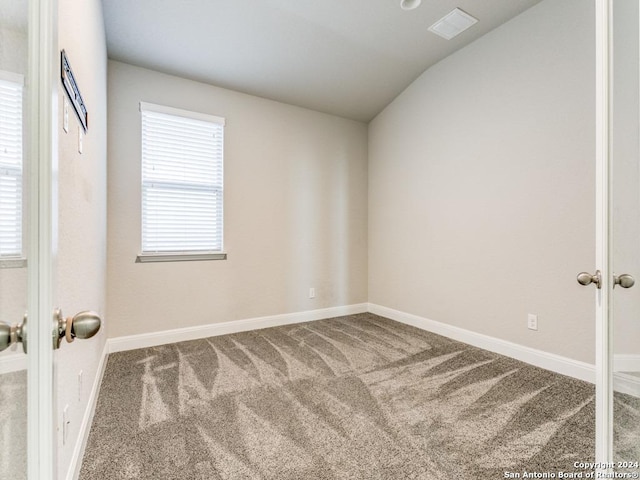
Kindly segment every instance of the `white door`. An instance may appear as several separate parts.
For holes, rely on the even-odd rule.
[[[596,291],[597,320],[596,351],[596,460],[603,464],[603,471],[638,475],[640,458],[640,285],[635,285],[636,279],[640,280],[640,79],[639,70],[640,40],[639,36],[640,12],[637,0],[596,0],[597,116],[597,190],[596,219],[597,236],[596,267],[602,284]]]
[[[21,322],[27,310],[27,278],[26,255],[28,239],[26,207],[25,202],[28,193],[24,191],[28,169],[26,165],[28,133],[27,91],[31,83],[28,73],[28,0],[10,2],[4,1],[0,3],[0,45],[11,44],[11,48],[0,48],[0,323],[0,360],[0,452],[0,471],[7,473],[7,478],[27,479],[27,357],[18,343],[8,344],[23,334],[14,327]]]
[[[614,282],[611,289],[611,321],[612,411],[612,457],[616,472],[640,472],[637,464],[640,460],[640,285],[635,285],[636,280],[640,282],[640,176],[640,47],[639,27],[640,23],[640,9],[638,0],[616,0],[612,2],[611,25],[611,133],[610,138],[611,166],[610,221],[611,225],[610,260]]]
[[[57,148],[55,133],[54,103],[57,87],[55,71],[59,68],[55,34],[56,0],[0,0],[0,323],[0,470],[2,478],[37,480],[53,479],[54,448],[53,423],[53,374],[52,367],[54,336],[58,329],[53,317],[54,296],[52,279],[55,268],[56,221],[55,198],[55,172]]]
[[[57,97],[61,75],[61,57],[57,44],[57,0],[0,0],[0,323],[0,450],[0,479],[54,480],[56,450],[54,419],[55,406],[53,365],[54,351],[64,339],[92,337],[100,328],[100,319],[93,312],[81,312],[73,317],[64,319],[58,315],[55,287],[57,231],[57,153]]]

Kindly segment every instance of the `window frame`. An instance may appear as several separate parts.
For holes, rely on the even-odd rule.
[[[10,71],[0,70],[0,81],[13,84],[19,86],[21,99],[20,104],[20,138],[21,146],[19,175],[15,175],[19,178],[21,185],[20,212],[20,252],[10,255],[0,255],[0,268],[23,268],[27,266],[27,260],[25,252],[26,230],[25,232],[26,198],[25,177],[24,175],[26,167],[25,156],[25,140],[24,117],[25,108],[24,95],[25,78],[24,75]]]
[[[222,117],[165,106],[141,101],[139,105],[140,119],[140,134],[141,146],[140,157],[141,161],[140,166],[140,188],[140,204],[141,208],[140,217],[140,247],[141,251],[136,258],[136,263],[193,261],[226,260],[227,254],[224,250],[224,131],[226,123],[226,119]],[[220,168],[221,178],[220,193],[221,197],[220,214],[220,250],[190,250],[186,249],[177,251],[144,251],[144,202],[144,185],[145,181],[144,174],[143,143],[143,118],[144,112],[150,112],[179,117],[220,125],[222,129],[222,155]]]

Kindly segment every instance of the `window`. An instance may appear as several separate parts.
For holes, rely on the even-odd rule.
[[[142,126],[142,253],[138,258],[138,262],[213,259],[224,259],[223,246],[223,147],[224,119],[217,117],[141,102],[140,106]]]
[[[23,79],[21,75],[0,71],[0,260],[3,266],[22,266],[22,262],[14,265],[12,261],[23,258],[23,140],[22,113]]]

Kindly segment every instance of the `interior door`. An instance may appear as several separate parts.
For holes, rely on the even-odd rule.
[[[27,338],[27,328],[23,321],[28,311],[28,273],[35,261],[27,260],[29,245],[33,233],[29,229],[30,222],[29,209],[32,191],[28,188],[31,156],[29,150],[31,131],[29,127],[30,111],[30,91],[34,80],[29,69],[29,35],[30,29],[28,0],[1,0],[0,5],[0,99],[0,321],[0,377],[0,437],[3,448],[0,448],[0,469],[7,478],[27,479],[28,425],[28,358],[23,349],[22,340]]]
[[[10,479],[46,480],[53,478],[53,395],[52,346],[56,325],[52,316],[55,231],[55,168],[56,148],[54,130],[55,80],[54,76],[56,43],[55,38],[56,6],[54,0],[0,0],[0,446],[0,477]]]
[[[616,0],[612,2],[611,23],[611,133],[610,137],[611,169],[610,215],[611,231],[610,253],[613,282],[611,290],[612,358],[612,454],[616,472],[640,472],[638,465],[640,461],[640,285],[635,284],[640,280],[640,104],[640,80],[639,71],[640,39],[639,34],[640,14],[638,0]]]

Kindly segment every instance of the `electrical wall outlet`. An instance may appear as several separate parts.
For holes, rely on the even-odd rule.
[[[309,289],[309,297],[310,299],[315,298],[316,294],[315,292],[315,288],[311,287]]]
[[[528,314],[527,324],[529,329],[532,330],[538,330],[538,319],[537,315],[532,314]]]

